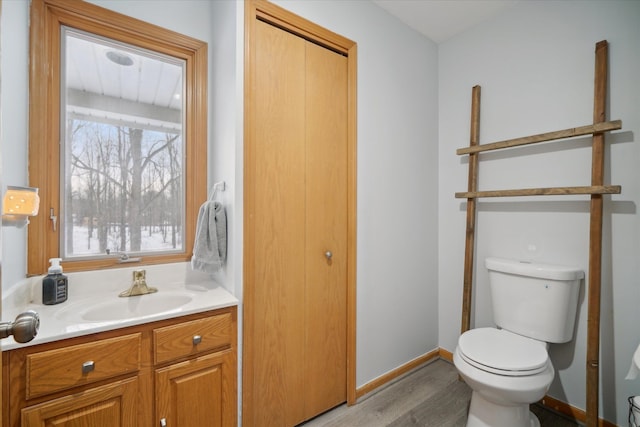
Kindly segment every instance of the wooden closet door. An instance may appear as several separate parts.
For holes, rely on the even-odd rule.
[[[346,401],[346,319],[347,302],[346,269],[347,249],[346,245],[347,223],[347,57],[307,41],[306,46],[306,183],[306,282],[305,305],[305,384],[306,388],[305,416],[309,418]]]
[[[252,334],[245,341],[252,340],[253,393],[252,406],[254,426],[293,426],[304,419],[304,358],[305,226],[305,73],[305,40],[257,20],[256,25],[255,79],[255,135],[254,144],[255,172],[253,213],[254,241],[246,243],[254,246],[254,283],[250,284],[253,312]]]
[[[257,426],[293,426],[346,400],[346,332],[347,146],[347,61],[345,57],[261,21],[257,21],[255,32],[254,124],[251,150],[253,161],[245,166],[253,171],[252,189],[246,212],[254,239],[245,243],[253,246],[253,281],[246,284],[246,308],[251,311],[247,318],[245,342],[248,356],[245,384],[249,383],[244,408],[252,412],[247,418]]]

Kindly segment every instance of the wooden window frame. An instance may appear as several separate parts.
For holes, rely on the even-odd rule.
[[[47,269],[49,258],[59,257],[60,247],[60,227],[54,229],[50,216],[51,208],[60,219],[60,107],[60,26],[64,25],[182,59],[186,64],[185,117],[184,137],[185,145],[185,224],[183,232],[183,252],[159,255],[145,255],[139,265],[144,265],[187,261],[191,258],[198,208],[206,198],[207,139],[207,43],[82,1],[50,0],[32,0],[30,22],[29,167],[30,186],[38,187],[41,201],[39,215],[31,219],[28,229],[27,276],[43,274]],[[82,271],[113,267],[122,267],[117,258],[107,257],[101,259],[81,260],[63,260],[65,271]]]

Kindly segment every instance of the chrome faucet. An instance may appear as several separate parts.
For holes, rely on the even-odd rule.
[[[120,293],[118,297],[128,297],[148,294],[152,293],[157,292],[157,288],[152,287],[148,287],[145,279],[146,271],[144,270],[134,270],[133,273],[133,283],[129,289]]]

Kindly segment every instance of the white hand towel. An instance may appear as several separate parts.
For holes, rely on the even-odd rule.
[[[227,234],[226,217],[226,213],[224,208],[221,203],[213,201],[206,201],[200,208],[197,222],[193,254],[191,261],[192,269],[210,273],[214,273],[220,270],[226,259]]]

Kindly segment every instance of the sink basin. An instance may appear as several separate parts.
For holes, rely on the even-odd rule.
[[[122,298],[115,296],[106,300],[102,300],[98,302],[76,304],[65,307],[58,312],[56,317],[67,320],[93,322],[116,321],[167,313],[178,311],[185,305],[193,300],[192,295],[181,293],[165,293],[160,292],[152,294]]]

